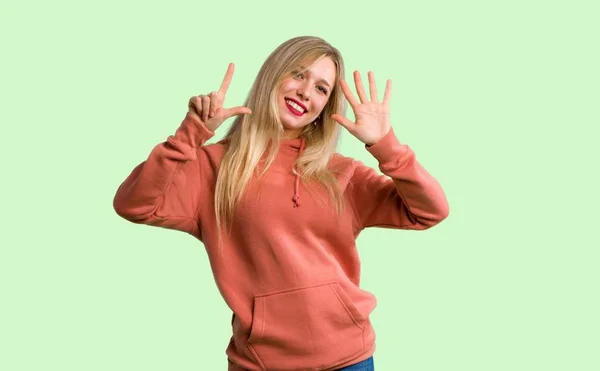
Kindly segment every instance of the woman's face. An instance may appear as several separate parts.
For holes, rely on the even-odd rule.
[[[285,134],[285,138],[297,138],[305,126],[312,124],[319,115],[325,106],[331,94],[333,88],[336,75],[336,67],[333,61],[330,57],[324,57],[310,67],[307,71],[300,73],[294,72],[292,76],[283,81],[278,92],[278,103],[280,118],[284,128]]]

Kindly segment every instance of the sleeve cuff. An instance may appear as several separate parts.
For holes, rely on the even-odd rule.
[[[200,146],[209,139],[213,137],[215,133],[207,128],[204,124],[196,119],[188,112],[174,136],[175,140],[186,144],[195,149]]]
[[[393,128],[390,128],[390,131],[384,137],[374,144],[370,146],[365,145],[365,148],[377,159],[380,164],[389,163],[387,162],[396,161],[400,157],[410,152],[411,150],[408,145],[401,144],[395,134]]]

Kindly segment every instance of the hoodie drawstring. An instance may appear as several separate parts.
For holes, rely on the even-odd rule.
[[[299,189],[300,176],[296,167],[294,165],[295,169],[295,173],[296,175],[294,189],[294,195],[292,199],[294,203],[294,207],[300,207],[300,203],[299,198],[300,200]],[[305,147],[305,143],[304,138],[301,138],[300,150],[298,156],[299,158],[302,153]]]
[[[299,185],[299,178],[298,174],[296,174],[296,178],[295,185],[294,195],[292,199],[294,203],[294,207],[298,207],[301,205],[299,201],[300,196],[299,195],[299,189],[298,191]]]

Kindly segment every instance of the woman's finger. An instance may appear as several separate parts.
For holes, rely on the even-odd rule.
[[[234,72],[234,67],[235,67],[233,63],[230,63],[228,67],[227,71],[220,87],[219,92],[223,98],[223,101],[226,94],[229,86]]]
[[[191,98],[188,104],[188,108],[189,107],[191,112],[195,114],[200,118],[201,118],[202,112],[202,101],[200,97],[199,96],[195,96]]]
[[[355,125],[355,123],[343,116],[339,114],[333,114],[331,117],[332,119],[348,130],[348,131],[353,132]]]
[[[368,74],[369,86],[370,90],[371,100],[373,102],[378,102],[378,94],[375,80],[373,72],[369,71]]]
[[[219,103],[220,98],[218,94],[218,93],[213,91],[209,94],[210,102],[210,107],[209,116],[210,118],[214,117],[214,116],[216,112],[220,107],[220,101]]]
[[[231,117],[237,115],[241,115],[250,114],[253,112],[247,107],[243,106],[239,106],[237,107],[230,108],[228,109],[224,109],[223,114],[224,121]]]
[[[359,105],[359,103],[352,92],[350,90],[347,84],[344,80],[340,80],[340,86],[342,90],[343,93],[353,109],[355,109],[355,107]]]
[[[202,119],[205,123],[208,119],[208,118],[210,111],[210,97],[206,96],[207,95],[203,95],[201,96],[202,104]]]
[[[392,83],[391,79],[388,79],[386,83],[385,94],[384,92],[383,102],[381,103],[385,104],[388,104],[389,100],[391,95]]]
[[[198,112],[196,108],[195,103],[196,97],[194,96],[190,98],[188,102],[188,110],[192,113],[193,113],[197,114]]]
[[[358,71],[354,71],[354,79],[356,87],[357,92],[360,100],[363,103],[367,102],[368,100],[366,96],[363,84],[361,78],[360,74]]]

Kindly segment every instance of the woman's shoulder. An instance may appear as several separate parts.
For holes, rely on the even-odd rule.
[[[349,173],[353,173],[356,167],[360,165],[360,162],[353,158],[341,154],[341,153],[336,152],[331,156],[328,167],[332,170],[338,172]]]
[[[336,152],[332,156],[328,165],[329,169],[335,173],[343,175],[348,178],[360,179],[366,176],[378,173],[377,172],[376,169],[371,167],[367,165],[361,160],[352,157],[346,156]]]

